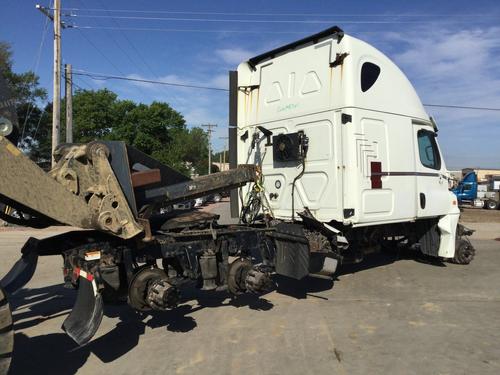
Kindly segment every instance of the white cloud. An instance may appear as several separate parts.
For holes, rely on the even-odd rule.
[[[91,78],[91,81],[93,85],[99,87],[97,88],[101,88],[105,86],[106,84],[106,80],[100,79]]]
[[[228,64],[234,65],[236,66],[240,63],[247,60],[252,57],[255,53],[249,50],[236,47],[238,48],[217,49],[215,52],[216,55]]]
[[[472,106],[497,107],[500,100],[500,76],[497,71],[500,66],[498,51],[500,47],[499,27],[493,27],[486,29],[466,30],[455,32],[450,31],[430,32],[403,41],[403,50],[392,57],[408,74],[410,79],[415,85],[424,102],[433,103]],[[448,111],[441,113],[449,120],[480,118],[487,116],[491,118],[491,114],[469,111]]]
[[[217,74],[219,75],[215,75],[209,82],[210,86],[216,87],[219,88],[227,89],[229,85],[229,78],[228,74]]]
[[[389,52],[388,56],[406,73],[424,103],[481,107],[500,107],[500,27],[481,28],[462,30],[413,29],[400,33],[389,32],[366,36],[375,46]],[[439,139],[448,167],[483,166],[500,166],[500,155],[497,150],[500,136],[500,114],[496,112],[436,108],[428,107],[427,111],[436,118],[440,128]]]
[[[171,86],[143,82],[129,81],[115,81],[113,90],[119,93],[120,97],[125,97],[133,100],[139,102],[163,101],[168,103],[183,115],[188,126],[199,126],[207,123],[218,124],[218,127],[213,135],[214,150],[222,147],[222,141],[217,137],[226,135],[227,131],[227,93],[223,91],[211,91],[202,89]],[[203,86],[223,88],[227,88],[228,84],[228,80],[227,75],[223,74],[211,76],[197,74],[191,78],[182,78],[176,75],[166,75],[159,77],[152,78],[143,76],[139,74],[131,74],[127,77],[137,79],[149,79],[178,84]]]

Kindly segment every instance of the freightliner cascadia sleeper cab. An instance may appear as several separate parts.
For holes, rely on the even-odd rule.
[[[385,55],[367,43],[345,34],[336,26],[320,33],[260,55],[240,64],[237,71],[231,74],[230,118],[234,127],[230,130],[232,150],[239,164],[256,163],[262,170],[261,190],[258,195],[261,210],[276,219],[302,222],[297,213],[306,210],[309,216],[343,234],[359,260],[362,253],[389,241],[417,246],[424,254],[454,259],[456,246],[469,247],[458,242],[456,234],[459,215],[456,196],[448,190],[448,173],[437,140],[437,127],[425,110],[414,88],[401,70]],[[257,194],[252,194],[253,187],[249,185],[232,198],[233,212],[247,207],[248,220],[254,220]]]

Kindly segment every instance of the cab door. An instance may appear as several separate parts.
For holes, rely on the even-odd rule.
[[[417,190],[417,217],[421,217],[440,216],[448,213],[450,204],[450,194],[448,190],[448,183],[446,175],[446,167],[441,155],[437,139],[437,134],[431,125],[420,125],[414,124],[414,130],[415,142]]]

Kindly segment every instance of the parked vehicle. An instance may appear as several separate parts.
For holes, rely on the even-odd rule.
[[[207,202],[207,198],[206,196],[204,197],[199,197],[195,199],[194,207],[197,208],[201,207]]]
[[[181,202],[173,205],[173,209],[176,210],[190,210],[194,208],[195,204],[195,200],[186,200],[188,201]]]
[[[215,194],[210,194],[202,197],[196,198],[194,201],[194,207],[196,207],[197,208],[210,203],[217,203],[221,201],[223,196],[223,193],[213,193]]]
[[[456,196],[448,190],[446,166],[438,144],[437,125],[427,113],[410,82],[398,67],[377,49],[360,40],[344,34],[341,29],[335,28],[262,54],[242,63],[232,77],[230,118],[238,119],[230,133],[230,160],[236,159],[237,163],[256,163],[262,172],[260,182],[242,187],[239,195],[232,195],[233,214],[241,213],[242,221],[252,223],[265,215],[292,225],[294,233],[299,233],[318,245],[318,250],[339,261],[356,260],[388,243],[404,243],[428,255],[460,261],[459,253],[471,251],[456,237],[459,212]]]
[[[210,200],[215,203],[217,203],[221,201],[222,199],[222,194],[220,193],[216,193],[211,195]]]
[[[468,172],[458,184],[457,187],[451,190],[457,197],[459,204],[470,205],[476,207],[483,207],[489,209],[498,209],[500,205],[500,194],[498,190],[493,190],[487,185],[486,191],[479,191],[479,185],[477,180],[477,176],[475,172]]]

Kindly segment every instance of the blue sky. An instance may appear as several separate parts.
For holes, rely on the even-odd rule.
[[[500,4],[495,1],[366,1],[268,1],[255,0],[251,2],[225,1],[150,1],[62,0],[63,8],[77,8],[62,13],[74,15],[63,18],[70,24],[91,28],[63,30],[63,62],[72,63],[74,68],[86,71],[180,83],[227,87],[227,71],[236,68],[239,62],[254,55],[337,24],[347,33],[367,41],[385,53],[399,65],[414,85],[424,103],[493,107],[500,108]],[[436,119],[440,128],[439,139],[448,168],[476,166],[500,168],[500,112],[426,108]],[[87,77],[75,77],[75,83],[84,89],[106,87],[116,92],[120,98],[148,103],[154,100],[166,101],[183,113],[190,127],[209,122],[219,124],[214,139],[215,150],[222,149],[223,142],[219,137],[227,134],[227,96],[225,92],[196,90],[130,82],[97,80]],[[22,0],[6,0],[0,14],[0,39],[12,44],[16,71],[37,70],[41,84],[51,92],[52,68],[52,26],[35,7],[36,1]],[[39,54],[45,27],[47,31]],[[40,4],[47,6],[51,0],[46,0]],[[156,31],[137,29],[164,29]]]

